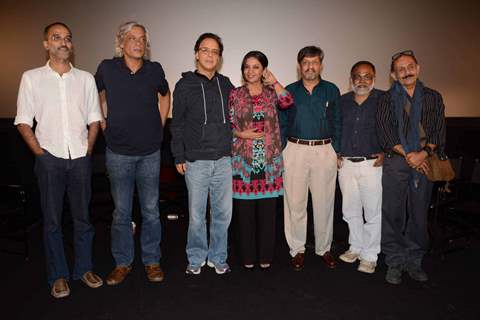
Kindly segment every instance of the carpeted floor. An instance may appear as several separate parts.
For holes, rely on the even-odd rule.
[[[443,260],[440,256],[428,255],[424,264],[431,280],[422,284],[409,279],[405,274],[401,285],[395,286],[387,284],[384,280],[385,268],[382,258],[374,276],[356,272],[356,266],[339,262],[337,269],[329,270],[313,252],[311,246],[307,252],[305,269],[298,273],[290,268],[288,251],[283,234],[282,215],[279,211],[275,263],[269,271],[245,271],[236,263],[234,245],[230,249],[230,261],[233,271],[229,274],[220,276],[206,266],[198,276],[186,276],[184,272],[186,264],[185,250],[187,219],[167,220],[163,214],[162,266],[167,276],[163,282],[154,284],[147,281],[138,254],[138,232],[137,237],[137,254],[133,272],[121,285],[114,287],[104,286],[97,289],[89,289],[79,281],[70,281],[71,294],[68,298],[57,300],[51,297],[45,278],[45,267],[41,237],[41,226],[36,227],[31,234],[32,251],[30,260],[26,262],[19,256],[1,253],[0,273],[2,277],[0,319],[226,319],[380,319],[384,320],[395,319],[480,319],[480,244],[476,241],[468,248],[447,254]],[[110,241],[108,224],[98,219],[95,225],[97,233],[94,244],[95,271],[104,278],[114,265],[109,246]],[[338,256],[346,248],[347,234],[346,226],[337,214],[335,225],[335,239],[333,252]],[[65,235],[66,251],[71,262],[71,232],[67,225]],[[93,208],[93,215],[101,214],[101,208]],[[6,245],[2,239],[1,246]]]

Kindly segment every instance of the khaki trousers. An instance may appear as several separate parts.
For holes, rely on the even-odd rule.
[[[289,141],[283,152],[285,166],[284,179],[284,222],[286,239],[290,249],[290,253],[292,257],[301,252],[305,252],[305,248],[307,228],[307,212],[308,190],[312,195],[315,243],[315,253],[321,255],[330,250],[333,233],[333,218],[337,168],[337,156],[331,144],[311,146],[297,144]]]

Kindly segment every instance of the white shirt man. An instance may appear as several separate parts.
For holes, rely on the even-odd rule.
[[[74,224],[75,256],[73,279],[81,279],[88,287],[97,288],[103,284],[102,280],[92,272],[92,260],[91,253],[94,230],[89,220],[89,204],[91,193],[91,164],[90,157],[102,118],[95,82],[93,76],[72,66],[70,60],[73,49],[71,30],[64,24],[57,22],[47,26],[44,31],[45,38],[43,44],[50,58],[45,66],[25,72],[22,77],[17,104],[17,115],[14,122],[23,138],[36,157],[35,162],[35,171],[39,185],[42,212],[48,281],[51,286],[51,294],[56,298],[66,297],[71,293],[67,283],[70,276],[63,248],[62,224],[63,202],[66,191]],[[34,118],[38,123],[34,134],[32,130]]]

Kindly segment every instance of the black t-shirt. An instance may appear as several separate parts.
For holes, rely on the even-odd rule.
[[[157,62],[152,62],[144,59],[142,67],[136,73],[132,73],[125,63],[123,58],[114,58],[102,61],[98,67],[95,77],[97,87],[99,92],[105,90],[107,103],[107,126],[105,133],[107,147],[114,152],[125,155],[148,155],[160,149],[163,137],[163,129],[158,104],[158,93],[165,96],[169,89],[162,66]]]

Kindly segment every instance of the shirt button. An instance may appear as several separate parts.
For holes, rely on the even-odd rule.
[[[359,117],[357,117],[356,120],[359,121]]]
[[[354,133],[357,134],[357,130],[355,130]]]

